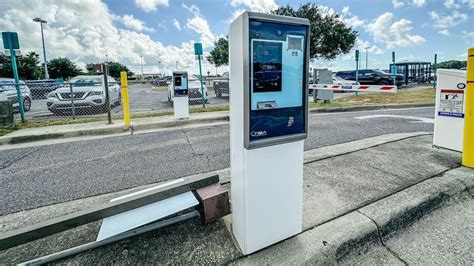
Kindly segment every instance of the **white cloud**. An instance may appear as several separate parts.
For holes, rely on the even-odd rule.
[[[443,35],[448,36],[449,34],[449,33],[448,29],[442,29],[444,30],[440,30],[437,32]]]
[[[169,0],[135,0],[136,6],[140,8],[146,12],[156,11],[157,10],[157,6],[169,6]]]
[[[186,26],[200,35],[200,41],[204,47],[209,47],[213,46],[214,42],[216,39],[215,35],[211,31],[207,20],[203,18],[198,7],[194,5],[188,6],[183,3],[182,7],[190,11],[193,15],[195,16],[187,20]]]
[[[177,31],[181,31],[181,26],[178,20],[174,19],[173,22],[173,23],[176,28],[177,29],[179,30]]]
[[[432,11],[428,13],[431,18],[434,22],[433,27],[440,29],[444,29],[451,28],[465,22],[469,19],[469,15],[461,13],[455,10],[454,10],[451,15],[441,15],[434,11]]]
[[[413,5],[416,7],[422,7],[426,4],[426,0],[413,0]]]
[[[128,28],[139,32],[143,32],[143,31],[147,32],[151,32],[155,31],[153,28],[145,26],[145,23],[142,21],[138,19],[134,18],[134,16],[132,15],[125,15],[120,18],[120,19],[123,24]]]
[[[231,5],[235,7],[238,6],[244,6],[250,10],[250,11],[263,12],[268,12],[278,8],[278,6],[275,2],[274,0],[231,0]]]
[[[404,2],[397,0],[392,0],[393,7],[396,9],[403,7],[405,5]]]
[[[47,57],[51,59],[59,57],[68,57],[82,67],[87,63],[95,63],[104,61],[106,53],[109,59],[125,64],[136,73],[140,73],[140,55],[143,55],[145,73],[158,69],[158,61],[162,61],[162,66],[168,73],[174,69],[178,59],[180,68],[196,74],[196,63],[193,52],[193,42],[189,41],[176,46],[172,45],[167,46],[158,41],[152,40],[150,36],[144,33],[116,27],[114,23],[117,18],[100,0],[89,0],[87,5],[83,1],[69,0],[51,2],[31,0],[17,1],[2,2],[0,12],[0,29],[7,31],[18,31],[21,47],[24,52],[33,51],[42,54],[40,29],[38,23],[33,22],[31,18],[35,17],[40,13],[42,18],[48,21],[44,29]],[[214,68],[207,65],[204,71]]]
[[[352,27],[353,28],[355,28],[363,26],[366,22],[366,21],[361,19],[357,16],[351,13],[349,8],[348,6],[344,6],[341,13],[342,13],[340,18],[345,24]]]
[[[419,35],[415,35],[411,34],[412,26],[412,22],[406,19],[402,19],[398,21],[393,21],[393,14],[389,12],[383,14],[369,23],[367,27],[367,31],[373,36],[375,42],[384,43],[387,45],[387,48],[402,47],[409,47],[418,45],[424,43],[425,39]]]
[[[457,9],[462,7],[465,5],[469,8],[474,8],[474,0],[445,0],[444,2],[444,6],[449,9],[453,8]]]

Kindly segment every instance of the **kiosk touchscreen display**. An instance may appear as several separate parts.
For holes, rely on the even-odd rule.
[[[284,138],[306,133],[306,94],[307,88],[306,57],[306,42],[309,30],[308,26],[273,22],[250,19],[249,24],[249,76],[250,85],[249,96],[249,144],[263,140],[273,139],[274,143],[284,142]]]
[[[181,80],[181,76],[175,76],[174,79],[174,85],[177,86],[181,86],[182,84]]]
[[[262,41],[255,41],[253,44],[253,92],[257,93],[264,92],[280,92],[282,89],[282,43]]]

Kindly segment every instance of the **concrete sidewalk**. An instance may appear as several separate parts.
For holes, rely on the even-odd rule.
[[[432,149],[432,136],[426,133],[393,134],[331,146],[305,152],[303,232],[297,236],[281,242],[249,256],[243,256],[235,246],[229,229],[231,225],[230,216],[206,226],[195,219],[147,233],[62,260],[57,263],[90,264],[118,263],[125,264],[223,264],[227,263],[244,264],[269,264],[336,263],[348,255],[367,250],[370,245],[379,245],[382,237],[388,237],[431,211],[451,197],[474,187],[474,170],[460,167],[461,154],[455,152]],[[95,240],[101,222],[95,222],[84,226],[4,251],[0,252],[0,264],[21,262]],[[0,231],[7,231],[25,226],[44,219],[83,209],[141,188],[53,205],[0,217]],[[219,172],[223,183],[229,185],[227,168]]]
[[[28,128],[16,131],[4,136],[0,137],[0,145],[21,143],[28,142],[51,139],[79,137],[82,136],[105,135],[121,133],[131,130],[124,127],[122,120],[118,120],[112,124],[107,124],[107,121],[73,124],[52,126],[33,128]],[[210,112],[208,113],[203,113],[191,114],[190,119],[176,119],[172,116],[162,116],[146,118],[133,119],[132,124],[133,130],[142,130],[166,128],[196,124],[202,124],[221,121],[224,122],[229,120],[228,112]]]

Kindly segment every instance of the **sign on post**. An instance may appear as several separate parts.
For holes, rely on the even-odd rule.
[[[205,107],[204,94],[202,76],[202,70],[201,61],[203,53],[202,43],[194,43],[194,51],[199,63],[199,75],[201,91],[201,102],[204,109]]]
[[[2,36],[4,49],[20,49],[18,35],[16,32],[2,32]]]

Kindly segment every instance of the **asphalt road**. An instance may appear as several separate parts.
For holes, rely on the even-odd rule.
[[[148,83],[144,84],[138,83],[140,84],[129,84],[129,92],[130,110],[132,114],[137,113],[143,113],[167,110],[172,110],[172,106],[168,101],[167,90],[153,90],[153,86]],[[33,99],[31,109],[26,115],[27,119],[61,118],[68,117],[66,116],[57,116],[51,113],[47,108],[46,99]],[[228,95],[224,95],[224,97],[218,98],[215,95],[214,91],[210,89],[212,87],[208,85],[208,104],[212,105],[215,104],[229,103]],[[76,112],[78,116],[82,117],[99,116],[106,116],[107,114],[88,109],[81,109]],[[112,106],[111,113],[117,115],[122,115],[122,106]],[[198,101],[190,104],[193,105],[199,105]]]
[[[133,187],[229,167],[229,124],[164,131],[152,133],[109,137],[89,140],[17,149],[0,150],[0,215],[95,195],[117,191]],[[413,117],[434,118],[434,108],[409,109],[325,114],[311,114],[309,121],[309,136],[305,143],[305,150],[391,133],[426,131],[433,131],[433,124],[426,120],[422,122]],[[384,117],[369,117],[381,114],[389,115]],[[388,117],[393,114],[399,117]]]

